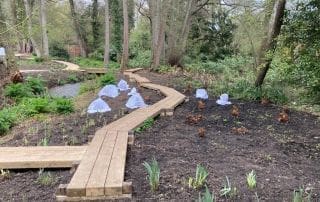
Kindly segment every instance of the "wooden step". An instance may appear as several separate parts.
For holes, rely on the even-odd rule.
[[[33,147],[0,147],[0,169],[15,169],[38,168],[68,168],[80,162],[87,148],[86,146],[37,146]]]

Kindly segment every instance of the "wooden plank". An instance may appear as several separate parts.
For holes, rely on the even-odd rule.
[[[84,196],[86,195],[86,191],[85,189],[91,173],[101,148],[101,146],[105,138],[107,132],[105,127],[98,130],[95,134],[95,136],[92,141],[88,147],[86,152],[84,155],[82,160],[75,173],[67,187],[67,196]]]
[[[128,133],[129,132],[118,132],[118,134],[111,162],[106,180],[105,185],[105,194],[106,196],[115,195],[122,195],[122,189],[124,180],[125,166],[127,149]]]
[[[143,70],[143,68],[132,68],[134,69],[129,69],[125,70],[125,72],[129,72],[132,73],[138,71]]]
[[[112,132],[107,132],[107,135],[102,145],[100,152],[93,169],[91,173],[91,175],[86,186],[86,196],[103,196],[104,194],[104,186],[109,168],[110,163],[117,137],[117,132],[115,131],[110,131]]]
[[[0,147],[0,168],[5,169],[14,169],[37,168],[68,168],[73,166],[75,162],[80,162],[87,148],[86,146],[54,146],[42,147]]]

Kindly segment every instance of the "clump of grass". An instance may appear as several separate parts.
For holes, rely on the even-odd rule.
[[[200,165],[197,165],[196,171],[196,175],[195,178],[189,177],[188,182],[189,187],[191,188],[198,189],[204,186],[204,185],[206,181],[207,176],[208,178],[208,173],[206,169]]]
[[[69,99],[63,98],[56,98],[53,103],[53,107],[55,112],[61,114],[68,114],[74,112],[74,106],[73,102]]]
[[[143,165],[147,171],[148,175],[149,184],[151,188],[151,191],[156,192],[154,191],[158,190],[160,177],[160,169],[158,163],[155,158],[153,158],[150,164],[148,162],[144,162]]]
[[[247,179],[247,184],[249,188],[250,189],[254,189],[256,186],[256,182],[257,184],[256,179],[256,175],[254,171],[252,170],[251,172],[246,175],[247,176],[246,181]]]
[[[54,182],[55,184],[55,179],[53,175],[49,172],[45,172],[43,168],[39,170],[38,175],[37,182],[42,185],[48,186],[53,184]]]
[[[197,201],[202,202],[215,202],[215,198],[214,193],[211,193],[208,188],[209,187],[205,186],[205,192],[204,192],[202,197],[200,193],[199,194],[199,200]]]
[[[237,189],[236,187],[232,187],[227,176],[226,177],[226,183],[225,183],[223,188],[220,191],[220,196],[226,197],[230,197],[231,198],[236,196],[237,194]]]
[[[8,170],[0,169],[0,178],[3,179],[9,179],[11,176],[10,171]]]
[[[154,125],[154,120],[153,118],[149,118],[145,120],[142,124],[142,126],[141,126],[136,129],[135,128],[135,132],[142,132],[150,128]]]

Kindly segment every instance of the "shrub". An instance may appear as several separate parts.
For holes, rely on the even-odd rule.
[[[54,105],[54,111],[60,114],[67,114],[73,112],[74,112],[74,107],[73,103],[70,99],[60,98],[56,98],[54,101],[53,107]]]
[[[150,165],[148,162],[144,162],[143,164],[146,170],[147,170],[149,182],[151,189],[153,192],[157,190],[159,186],[160,173],[160,169],[157,161],[153,158]]]
[[[51,111],[51,110],[49,106],[49,99],[47,98],[26,98],[28,99],[23,99],[21,106],[24,106],[24,108],[22,111],[28,116],[30,116],[41,113],[47,113]]]
[[[39,63],[44,62],[44,58],[40,57],[36,57],[34,58],[35,62]]]
[[[203,186],[206,181],[207,176],[208,178],[208,173],[206,169],[200,165],[197,165],[196,174],[195,178],[190,177],[188,181],[189,188],[190,187],[191,187],[195,189],[197,189],[203,187]]]
[[[78,57],[74,59],[74,62],[80,66],[80,67],[87,68],[103,68],[104,66],[104,65],[103,61],[92,58],[86,58]]]
[[[129,60],[128,66],[132,68],[139,67],[148,67],[150,66],[151,58],[151,52],[149,51],[141,51],[141,53],[140,51],[138,55],[133,58]]]
[[[17,118],[15,113],[7,109],[4,109],[0,111],[0,135],[2,135],[9,131],[9,130],[12,126]]]
[[[50,56],[51,55],[52,57],[61,58],[67,60],[69,60],[70,56],[66,49],[65,48],[64,49],[62,44],[54,43],[49,47]]]
[[[73,74],[72,74],[68,76],[67,79],[67,83],[75,83],[79,82],[79,80],[77,76]]]
[[[25,97],[33,97],[32,89],[28,86],[21,83],[16,83],[18,84],[10,84],[6,86],[4,92],[5,96],[7,96],[16,99],[16,100]]]
[[[154,119],[153,118],[149,118],[143,122],[142,126],[138,127],[135,131],[137,132],[141,132],[145,131],[145,130],[150,128],[152,127],[154,123]]]
[[[27,77],[26,82],[27,86],[31,89],[32,89],[32,93],[35,94],[43,94],[46,90],[45,85],[44,87],[44,82],[41,78]]]
[[[100,77],[99,80],[100,86],[102,87],[109,84],[115,84],[116,82],[115,75],[113,73],[109,72],[110,73],[107,73]]]

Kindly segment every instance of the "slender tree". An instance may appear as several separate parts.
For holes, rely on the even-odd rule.
[[[108,68],[109,62],[109,57],[110,41],[110,29],[109,12],[109,0],[105,0],[105,40],[104,57],[104,64],[106,68]]]
[[[48,35],[47,32],[47,24],[46,7],[46,1],[44,0],[39,0],[40,6],[40,21],[42,37],[42,57],[45,57],[43,58],[48,59],[49,55]]]
[[[88,56],[88,52],[87,39],[82,29],[81,31],[81,26],[75,9],[75,5],[73,0],[69,0],[70,7],[71,13],[72,18],[75,30],[79,43],[81,51],[81,56],[86,57]]]
[[[123,48],[122,52],[121,67],[122,72],[123,70],[127,68],[129,56],[129,29],[128,12],[128,0],[123,0]]]
[[[32,19],[32,11],[28,0],[23,0],[24,2],[25,9],[27,17],[28,27],[28,34],[32,44],[34,50],[37,56],[37,57],[41,57],[41,53],[38,45],[36,41],[33,36]]]
[[[277,37],[280,33],[281,28],[283,21],[284,12],[285,10],[286,0],[276,0],[274,7],[273,12],[270,18],[268,32],[266,39],[263,41],[261,46],[258,58],[258,66],[261,67],[261,68],[256,79],[255,84],[256,87],[260,87],[262,85],[268,70],[269,70],[272,60],[272,58],[267,56],[268,51],[269,52],[274,52],[274,51],[276,47]]]
[[[93,42],[93,46],[92,46],[95,50],[98,46],[99,40],[99,28],[100,24],[98,18],[98,9],[99,7],[98,0],[93,0],[92,7],[92,14],[91,16],[92,20],[91,25],[92,23],[92,28]]]

